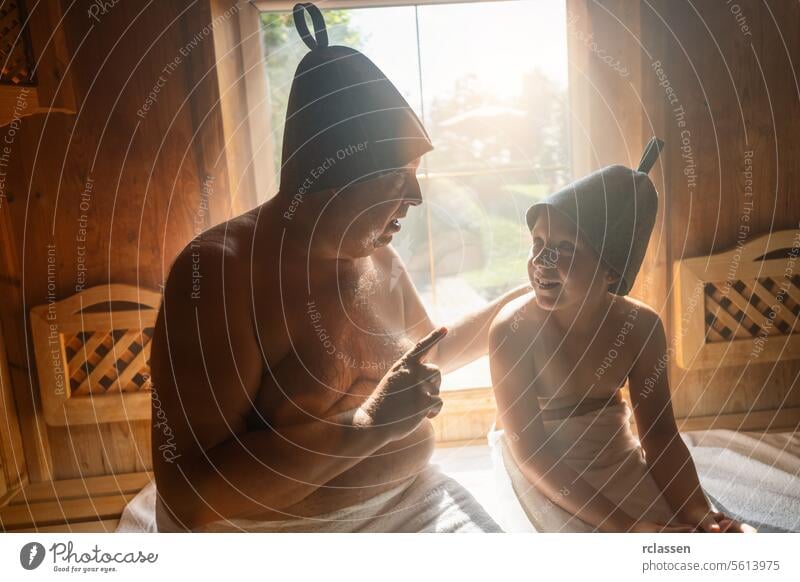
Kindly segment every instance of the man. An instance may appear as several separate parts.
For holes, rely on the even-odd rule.
[[[390,242],[410,208],[423,202],[415,173],[422,155],[433,148],[424,128],[397,90],[365,55],[346,47],[329,47],[322,14],[311,4],[295,6],[295,23],[311,51],[298,66],[288,105],[279,193],[260,207],[204,232],[177,257],[168,278],[153,340],[151,362],[154,392],[153,459],[158,490],[158,531],[190,530],[313,531],[499,531],[496,525],[463,489],[428,466],[434,443],[430,419],[440,412],[440,371],[450,371],[486,353],[488,325],[501,306],[525,290],[511,292],[449,330],[435,328]],[[311,14],[316,34],[306,28],[304,9]]]

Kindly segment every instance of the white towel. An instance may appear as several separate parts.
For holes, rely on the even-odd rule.
[[[442,533],[495,532],[502,531],[475,499],[459,484],[430,465],[419,474],[401,485],[356,505],[313,518],[303,518],[274,521],[261,521],[242,519],[216,521],[192,530],[198,532],[272,532],[281,533],[304,532],[419,532]],[[156,532],[156,507],[159,503],[154,480],[144,488],[125,508],[116,532]],[[161,520],[168,525],[160,531],[185,531],[172,522]]]
[[[633,517],[663,523],[670,522],[673,513],[647,469],[641,446],[630,430],[630,408],[625,401],[590,413],[561,420],[546,421],[545,426],[550,436],[548,443],[552,450],[558,451],[565,462],[595,488]],[[589,532],[597,529],[568,512],[552,501],[527,480],[517,464],[505,440],[504,431],[492,430],[488,436],[493,456],[497,482],[504,483],[505,491],[513,491],[513,495],[504,495],[505,507],[500,526],[511,530],[512,525],[503,521],[506,516],[516,517],[521,507],[537,532]]]

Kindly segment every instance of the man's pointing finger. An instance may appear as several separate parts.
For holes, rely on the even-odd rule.
[[[444,338],[448,331],[446,327],[440,327],[430,333],[424,338],[419,341],[414,347],[405,354],[404,360],[418,362],[440,341]]]

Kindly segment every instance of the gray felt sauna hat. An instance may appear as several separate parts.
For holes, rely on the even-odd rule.
[[[361,52],[345,46],[329,46],[327,30],[322,13],[313,3],[298,3],[293,10],[294,22],[301,38],[310,49],[296,69],[288,100],[282,152],[280,187],[283,192],[305,194],[332,188],[339,188],[395,171],[433,149],[430,139],[418,117],[395,86],[375,64]],[[314,32],[309,31],[305,16],[306,12],[311,16]]]
[[[611,291],[618,295],[627,295],[632,287],[643,260],[654,224],[658,207],[657,191],[648,174],[665,143],[654,136],[648,144],[636,171],[621,165],[613,165],[600,169],[554,193],[528,209],[526,216],[528,227],[532,228],[540,211],[545,208],[553,209],[569,218],[605,263],[621,275],[620,281]]]

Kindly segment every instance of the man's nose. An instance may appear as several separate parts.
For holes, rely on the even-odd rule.
[[[413,206],[419,206],[423,201],[421,187],[417,178],[415,175],[411,175],[406,181],[406,186],[403,198],[403,202]]]

